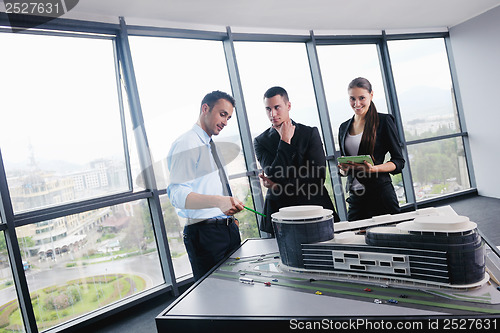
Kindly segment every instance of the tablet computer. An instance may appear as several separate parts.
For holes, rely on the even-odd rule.
[[[357,156],[344,156],[337,158],[338,163],[347,163],[351,162],[354,163],[358,163],[363,164],[365,160],[366,161],[371,164],[374,165],[374,163],[372,159],[369,155],[361,155]]]

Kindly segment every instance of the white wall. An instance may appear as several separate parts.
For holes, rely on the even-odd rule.
[[[467,130],[469,134],[474,169],[479,195],[500,198],[500,6],[450,29],[450,37],[453,55],[455,62],[459,87],[464,111]]]

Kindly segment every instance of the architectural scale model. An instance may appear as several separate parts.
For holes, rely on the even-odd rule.
[[[470,221],[467,217],[457,215],[451,207],[430,208],[408,213],[380,216],[360,221],[333,223],[331,211],[318,206],[294,206],[283,208],[272,216],[281,260],[280,264],[281,268],[292,272],[315,273],[326,276],[347,277],[351,279],[374,279],[385,280],[387,284],[399,283],[459,289],[468,289],[480,287],[491,279],[486,271],[486,258],[484,242],[478,232],[476,223]]]

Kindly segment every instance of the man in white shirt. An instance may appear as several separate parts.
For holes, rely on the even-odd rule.
[[[243,210],[243,202],[232,196],[225,171],[220,161],[212,139],[212,135],[218,135],[227,124],[233,113],[235,102],[233,97],[221,91],[213,91],[205,96],[202,101],[198,121],[189,131],[179,137],[172,145],[166,161],[170,172],[170,182],[167,188],[167,193],[179,216],[187,218],[187,223],[184,229],[184,241],[192,268],[195,281],[199,279],[222,259],[237,248],[241,242],[238,226],[238,222],[233,215]]]

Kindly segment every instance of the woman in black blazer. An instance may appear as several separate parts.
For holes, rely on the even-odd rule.
[[[361,163],[342,163],[338,165],[341,175],[348,176],[347,189],[349,196],[347,200],[349,204],[348,217],[349,221],[369,218],[379,215],[399,213],[400,209],[391,179],[389,174],[397,174],[401,172],[405,163],[393,116],[388,114],[378,113],[372,100],[373,96],[372,86],[366,78],[356,78],[348,85],[348,92],[351,106],[354,112],[354,116],[340,125],[339,134],[341,156],[370,155],[374,162],[374,166],[367,162]],[[390,159],[385,161],[386,155],[389,151]]]

